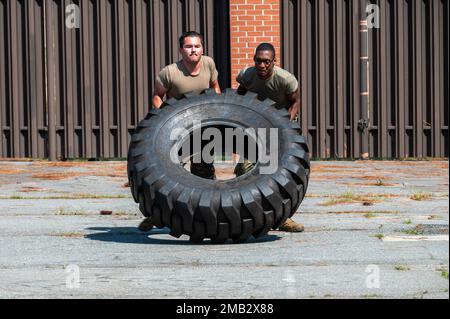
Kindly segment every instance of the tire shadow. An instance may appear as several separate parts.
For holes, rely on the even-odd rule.
[[[221,244],[212,244],[210,240],[206,239],[200,243],[193,243],[189,241],[188,237],[184,235],[178,239],[168,239],[154,238],[151,236],[164,235],[169,235],[171,231],[167,228],[159,229],[155,228],[148,232],[143,232],[135,227],[91,227],[85,229],[89,231],[98,231],[84,236],[87,239],[106,242],[111,242],[127,244],[142,244],[165,245],[187,245],[191,246],[214,245],[219,245]],[[234,243],[230,240],[221,245],[227,245],[229,244],[238,245],[255,244],[276,241],[282,239],[279,236],[266,234],[266,235],[256,239],[252,237],[247,241],[242,243]]]

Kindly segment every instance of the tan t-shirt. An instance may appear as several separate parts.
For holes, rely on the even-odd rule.
[[[283,108],[281,107],[289,108],[293,103],[287,99],[287,95],[291,94],[298,89],[298,82],[293,74],[279,67],[275,66],[271,77],[267,79],[260,79],[257,74],[257,69],[254,67],[248,67],[240,72],[236,78],[237,82],[249,91],[258,94],[258,99],[263,100],[268,98],[276,102],[276,108]]]
[[[194,92],[199,94],[206,89],[210,88],[210,85],[216,81],[218,77],[218,73],[213,59],[207,56],[202,56],[200,61],[201,65],[199,74],[194,76],[190,74],[184,65],[181,60],[165,67],[160,71],[156,79],[161,84],[166,88],[168,98],[173,97],[178,99],[182,98],[183,94],[190,92]]]

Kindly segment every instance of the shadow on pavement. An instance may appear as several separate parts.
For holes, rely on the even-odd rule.
[[[93,240],[109,242],[135,244],[143,244],[166,245],[190,245],[194,246],[205,245],[213,245],[207,238],[200,244],[190,242],[185,236],[179,239],[170,239],[152,238],[153,235],[168,235],[171,231],[167,228],[159,229],[155,228],[149,232],[143,232],[134,227],[91,227],[86,229],[90,231],[100,231],[96,233],[85,235],[85,238]],[[247,242],[235,244],[237,245],[241,245],[276,241],[282,238],[276,235],[266,235],[256,239],[252,237]],[[224,244],[229,244],[233,242],[229,240]]]

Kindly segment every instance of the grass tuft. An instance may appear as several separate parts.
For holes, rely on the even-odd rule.
[[[329,200],[325,202],[320,204],[322,206],[331,206],[339,204],[356,203],[363,203],[367,206],[369,204],[381,201],[384,197],[385,196],[379,195],[368,195],[356,194],[352,192],[348,192],[335,196],[331,196],[333,197]]]
[[[59,207],[56,212],[55,214],[59,216],[76,216],[87,215],[87,213],[81,210],[67,210],[63,207]]]
[[[423,235],[424,233],[424,231],[423,226],[419,225],[417,225],[417,226],[411,229],[405,230],[402,232],[408,235]]]
[[[440,268],[436,270],[440,272],[442,277],[448,280],[449,280],[449,273],[447,269],[443,268]]]
[[[395,270],[402,271],[406,271],[410,270],[410,268],[406,266],[400,265],[396,265],[395,268]]]
[[[417,201],[423,201],[428,200],[432,198],[432,195],[430,193],[422,192],[418,192],[413,194],[410,196],[410,199]]]
[[[377,179],[376,183],[374,184],[377,186],[385,186],[386,185],[381,179]]]
[[[380,233],[378,234],[372,235],[372,237],[379,238],[377,239],[382,240],[385,236],[386,235]]]

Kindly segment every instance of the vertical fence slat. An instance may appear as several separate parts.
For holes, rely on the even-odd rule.
[[[431,3],[432,13],[431,12],[432,33],[432,48],[430,48],[432,55],[432,73],[433,75],[431,89],[432,87],[432,111],[432,119],[433,149],[432,156],[439,157],[442,152],[441,150],[440,135],[441,126],[440,119],[443,115],[441,111],[441,106],[444,102],[441,93],[439,84],[442,80],[440,77],[440,70],[443,65],[443,61],[440,59],[442,47],[440,40],[442,37],[442,32],[438,25],[442,23],[441,17],[442,7],[442,3],[439,1],[435,1]]]
[[[75,116],[76,116],[74,99],[76,94],[75,85],[76,82],[74,77],[77,71],[76,65],[77,61],[76,56],[76,47],[74,43],[76,37],[76,33],[81,31],[64,28],[65,39],[64,46],[66,50],[65,59],[65,63],[66,73],[64,81],[65,85],[65,92],[66,92],[64,100],[66,104],[66,119],[65,127],[66,139],[66,153],[68,158],[72,158],[77,157],[75,151]],[[67,1],[64,2],[67,6]]]
[[[443,95],[443,104],[441,107],[442,113],[443,115],[440,120],[441,126],[441,133],[440,137],[441,141],[441,148],[443,156],[449,156],[449,120],[450,90],[447,88],[450,87],[450,62],[448,58],[450,55],[450,41],[446,41],[450,38],[450,5],[449,1],[443,1],[443,16],[440,22],[444,24],[443,32],[443,36],[441,38],[443,45],[442,53],[443,67],[440,69],[442,82],[440,84]]]
[[[81,50],[82,54],[82,63],[81,61],[82,70],[83,88],[81,93],[82,99],[82,114],[83,122],[82,120],[83,130],[83,156],[88,158],[93,157],[91,137],[92,133],[91,118],[91,101],[90,96],[91,92],[90,73],[90,56],[89,52],[90,48],[89,41],[89,1],[83,1],[80,8],[83,16],[81,30],[82,34],[80,39],[82,48]]]
[[[379,147],[377,151],[378,157],[387,158],[387,111],[390,101],[388,97],[389,86],[391,81],[389,81],[390,77],[389,58],[389,51],[390,47],[387,41],[390,33],[387,22],[389,21],[389,7],[387,6],[387,2],[380,2],[381,20],[381,25],[386,26],[380,30],[380,40],[381,80],[381,96],[380,103],[378,106],[378,135],[377,133]],[[376,105],[371,105],[371,107],[376,107]]]
[[[325,25],[326,21],[325,12],[325,1],[316,2],[316,20],[317,36],[316,40],[318,52],[316,63],[316,69],[318,73],[317,84],[315,92],[318,97],[318,132],[320,146],[319,149],[319,156],[323,158],[328,156],[326,140],[326,111],[327,107],[326,102],[326,81],[326,53],[325,44],[326,40],[325,35]]]
[[[21,132],[25,137],[26,148],[29,151],[23,155],[27,156],[36,157],[34,153],[34,144],[31,142],[33,138],[32,129],[34,127],[32,118],[35,118],[35,88],[33,80],[34,76],[35,63],[32,39],[34,34],[33,25],[33,12],[32,10],[33,2],[25,2],[25,21],[24,25],[26,34],[26,38],[24,52],[26,62],[24,66],[26,76],[24,80],[25,86],[25,92],[29,93],[24,95],[25,108],[24,113],[25,116],[23,125],[25,129]]]
[[[170,1],[170,11],[171,15],[175,18],[172,22],[173,23],[168,23],[170,32],[170,45],[169,47],[171,60],[174,61],[178,60],[179,55],[176,49],[178,45],[177,44],[177,35],[178,37],[181,31],[181,23],[182,19],[180,20],[182,16],[182,15],[179,9],[180,5],[181,4],[177,1]]]
[[[135,101],[136,105],[134,107],[136,111],[134,125],[136,125],[140,119],[143,119],[146,113],[145,110],[143,91],[144,91],[144,75],[143,71],[145,70],[144,64],[143,51],[143,31],[142,26],[144,21],[142,18],[142,12],[145,12],[142,0],[137,0],[135,6],[136,10],[134,27],[136,36],[134,45],[135,49],[135,60],[136,58],[135,68],[136,72],[135,77],[135,91],[136,96]]]
[[[206,8],[206,14],[204,24],[205,24],[204,28],[204,32],[206,36],[208,51],[208,55],[210,56],[214,56],[214,54],[216,46],[216,42],[214,40],[213,42],[214,36],[213,37],[214,31],[214,6],[213,2],[204,0],[204,5]],[[224,32],[224,27],[222,24],[221,28],[224,36],[223,42],[225,43],[229,42],[229,40],[227,36],[227,32]],[[226,48],[226,46],[223,47]],[[225,18],[224,21],[225,23]]]
[[[6,108],[6,101],[5,82],[7,74],[6,70],[5,57],[6,42],[5,41],[5,33],[0,31],[0,158],[7,157],[6,139],[4,135],[5,133],[4,113]],[[3,27],[5,24],[5,5],[3,1],[4,0],[0,0],[0,27]]]
[[[415,118],[414,123],[414,133],[416,150],[415,151],[417,157],[423,157],[423,119],[422,112],[423,114],[422,105],[423,94],[422,77],[424,76],[423,72],[422,55],[423,55],[422,34],[423,23],[422,18],[422,1],[414,1],[414,21],[415,19],[414,28],[414,70],[415,68],[414,77],[414,114]]]
[[[290,63],[294,64],[295,55],[301,57],[298,65],[300,69],[298,75],[297,74],[299,84],[301,85],[301,89],[300,93],[301,97],[301,123],[303,135],[309,139],[309,128],[310,124],[308,120],[309,118],[309,112],[311,103],[309,94],[311,86],[310,75],[310,64],[308,64],[308,38],[311,34],[307,32],[308,19],[307,21],[307,0],[301,0],[298,6],[298,10],[295,12],[299,15],[298,37],[300,38],[299,43],[293,53],[292,59],[288,61],[284,58],[285,64],[289,65]],[[285,46],[288,46],[289,39],[285,39]],[[294,36],[295,32],[290,34]],[[282,52],[286,52],[289,50],[285,50]],[[312,149],[310,152],[313,154]],[[289,20],[293,22],[293,19]]]
[[[57,158],[65,158],[66,140],[65,142],[66,134],[65,130],[67,113],[65,99],[64,98],[66,94],[66,78],[67,68],[63,58],[66,54],[66,47],[63,45],[64,41],[64,34],[65,10],[64,1],[55,2],[55,0],[53,4],[54,8],[53,26],[54,34],[54,42],[53,49],[55,50],[54,54],[55,60],[54,58],[55,97],[56,139],[56,152]]]
[[[9,77],[10,81],[10,99],[9,104],[11,122],[10,127],[10,134],[12,138],[12,155],[15,157],[20,157],[19,150],[20,134],[18,126],[18,114],[20,107],[18,99],[19,92],[18,73],[18,50],[17,46],[19,42],[17,24],[20,20],[17,13],[18,2],[14,1],[12,2],[8,2],[9,6],[9,18],[8,25],[9,29],[8,32],[9,38],[8,36],[9,43],[8,62],[7,62],[10,67]]]
[[[17,41],[17,63],[15,76],[17,76],[17,91],[18,89],[17,102],[18,107],[14,113],[14,119],[16,123],[16,132],[18,139],[17,141],[18,157],[27,157],[26,150],[27,146],[26,135],[25,118],[27,111],[26,95],[25,92],[27,91],[24,71],[25,66],[23,65],[26,60],[27,50],[26,46],[28,34],[26,30],[26,7],[25,2],[19,2],[17,6],[17,19],[16,23]]]
[[[396,53],[395,56],[396,76],[395,80],[396,88],[396,140],[397,148],[396,157],[405,157],[405,106],[405,101],[404,97],[405,93],[404,60],[404,37],[405,33],[404,26],[404,10],[403,1],[395,1],[394,4],[397,23],[395,29],[395,49]]]
[[[335,16],[336,22],[335,40],[336,44],[336,73],[334,89],[336,93],[336,110],[334,128],[336,141],[335,142],[337,151],[332,155],[341,158],[345,157],[345,140],[344,136],[345,130],[344,92],[345,86],[344,81],[344,59],[343,48],[345,36],[343,25],[344,10],[342,1],[337,1],[336,4]]]
[[[104,157],[111,157],[112,155],[110,151],[110,142],[109,138],[110,136],[109,113],[110,106],[109,103],[108,78],[111,76],[108,71],[108,61],[107,57],[108,53],[107,39],[107,29],[108,27],[106,17],[107,13],[106,0],[99,0],[97,4],[98,11],[97,29],[99,40],[97,43],[99,46],[97,52],[97,56],[99,63],[100,91],[99,93],[100,97],[101,121],[101,144],[102,148],[101,155]]]
[[[360,65],[359,56],[360,47],[359,44],[359,0],[351,0],[351,18],[350,25],[351,23],[352,45],[352,80],[353,86],[351,91],[353,103],[352,104],[353,108],[352,127],[353,154],[353,158],[359,158],[361,151],[361,139],[360,134],[358,128],[358,122],[361,117],[360,110],[360,103],[359,84],[360,80],[359,63]]]
[[[56,106],[55,95],[55,84],[56,86],[54,75],[55,75],[54,64],[54,38],[54,30],[52,25],[53,19],[53,1],[49,0],[45,0],[45,6],[46,24],[45,28],[46,40],[46,75],[47,95],[46,99],[47,107],[47,120],[48,144],[48,155],[50,160],[56,160],[56,120],[55,118],[56,114],[55,110]]]
[[[118,72],[117,76],[118,80],[118,91],[119,115],[118,113],[120,132],[120,155],[126,153],[126,144],[128,132],[127,131],[127,124],[126,95],[125,88],[126,74],[125,51],[125,39],[124,2],[123,0],[117,2],[117,28],[116,28],[118,36],[117,40],[118,44]]]

